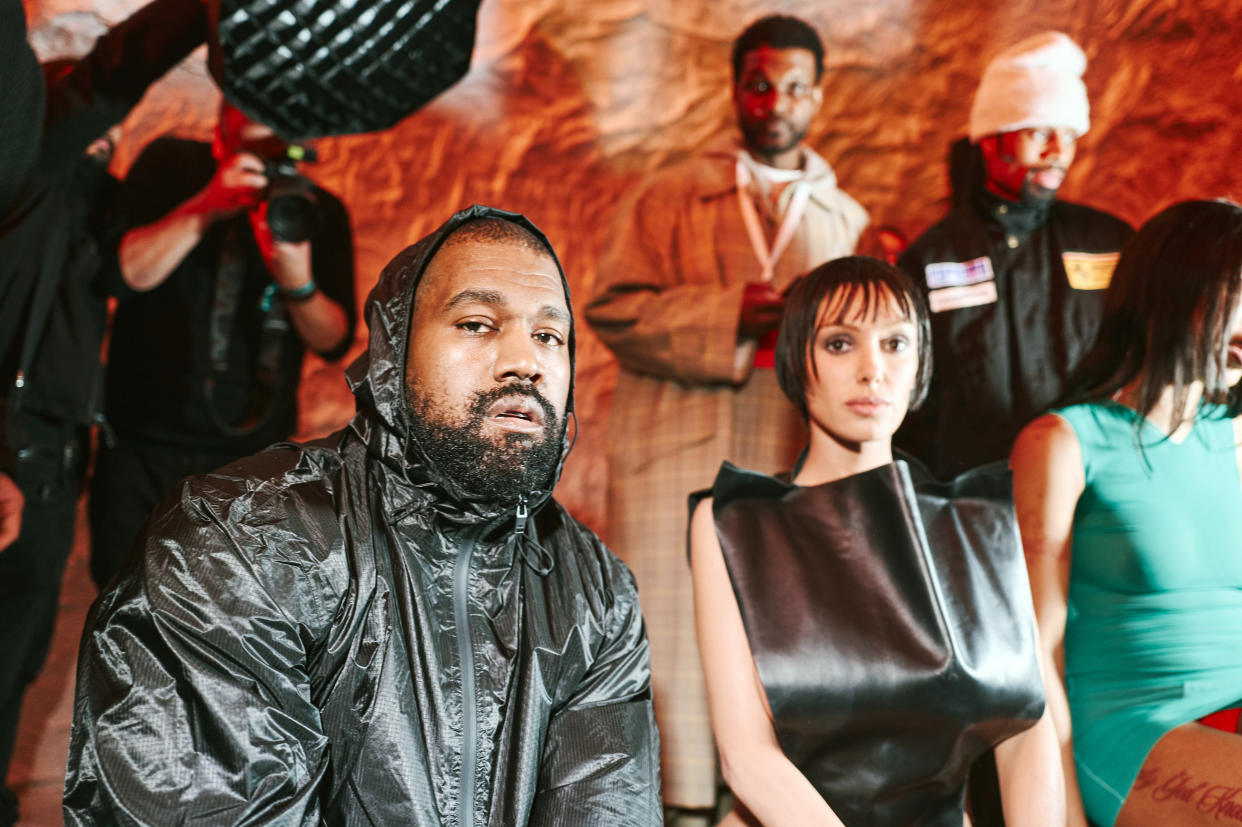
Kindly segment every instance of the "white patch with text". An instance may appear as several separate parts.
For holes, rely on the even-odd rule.
[[[931,291],[929,295],[929,302],[931,313],[937,313],[945,311],[995,303],[998,298],[996,282],[992,280],[976,284],[961,286],[947,287]]]
[[[976,284],[994,279],[994,273],[989,257],[983,256],[964,262],[936,262],[925,265],[925,277],[928,289],[933,290],[950,287]]]

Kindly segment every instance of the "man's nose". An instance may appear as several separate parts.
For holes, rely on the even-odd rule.
[[[774,89],[772,93],[772,99],[771,110],[782,117],[788,117],[796,102],[795,96],[787,91],[779,89]]]
[[[1061,160],[1065,155],[1067,143],[1062,137],[1059,131],[1053,129],[1050,133],[1045,145],[1043,156],[1045,160]]]
[[[498,346],[494,368],[494,378],[499,382],[515,379],[537,383],[543,378],[537,350],[538,345],[528,331],[518,326],[509,326],[500,333],[497,340]]]

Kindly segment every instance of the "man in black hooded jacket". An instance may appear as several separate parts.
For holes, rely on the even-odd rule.
[[[303,446],[285,444],[181,484],[148,523],[144,554],[92,608],[81,650],[65,795],[65,823],[160,823],[176,812],[179,821],[243,824],[659,825],[658,739],[651,708],[647,644],[632,576],[601,542],[550,498],[567,445],[565,419],[572,410],[573,322],[565,277],[545,238],[523,216],[473,206],[392,261],[367,302],[370,348],[348,371],[359,411],[345,430]]]

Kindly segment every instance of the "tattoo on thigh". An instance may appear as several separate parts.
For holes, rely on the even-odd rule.
[[[1184,769],[1166,770],[1156,765],[1141,770],[1133,786],[1131,796],[1142,792],[1158,803],[1182,803],[1214,818],[1242,822],[1242,786],[1215,785],[1207,781],[1198,781]]]

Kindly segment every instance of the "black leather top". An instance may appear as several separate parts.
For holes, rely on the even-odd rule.
[[[901,461],[841,480],[807,488],[724,464],[712,491],[718,535],[781,746],[847,825],[961,825],[965,779],[971,762],[991,746],[1031,726],[1043,712],[1044,698],[1036,657],[1031,601],[1012,506],[1009,475],[999,464],[978,469],[951,483],[936,482],[920,469]]]

